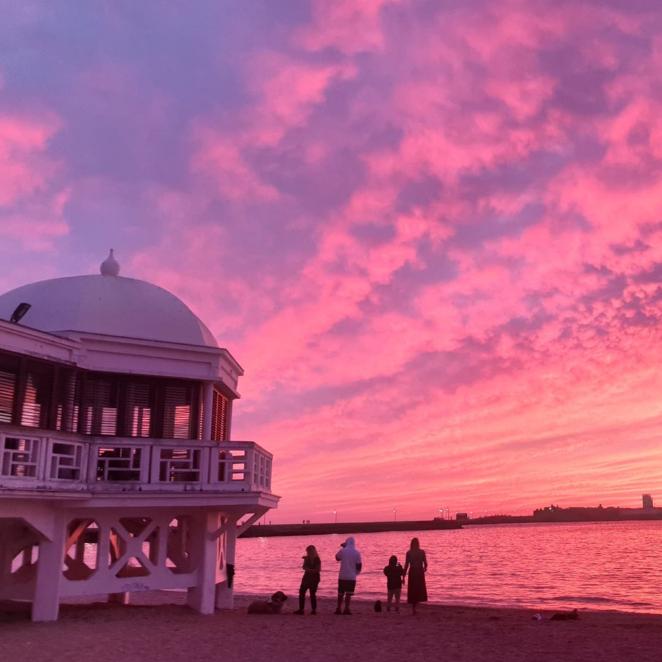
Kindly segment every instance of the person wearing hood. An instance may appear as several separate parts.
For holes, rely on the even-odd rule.
[[[362,561],[360,553],[355,546],[355,541],[353,537],[349,537],[345,542],[341,544],[341,548],[336,554],[336,560],[340,562],[338,586],[338,595],[336,615],[342,614],[351,615],[350,606],[351,598],[355,590],[357,575],[362,571]],[[344,600],[344,611],[340,611]]]

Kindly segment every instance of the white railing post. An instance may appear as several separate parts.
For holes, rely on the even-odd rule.
[[[153,443],[150,442],[149,444],[145,444],[141,449],[140,458],[140,481],[144,484],[148,484],[152,482],[151,477],[151,465],[152,459]]]
[[[245,469],[244,480],[249,490],[253,492],[255,480],[255,468],[256,456],[255,447],[252,445],[245,449]]]
[[[148,479],[149,484],[156,484],[159,482],[160,466],[160,449],[152,442],[150,445],[150,455],[149,462],[150,470],[149,481]]]
[[[52,444],[52,440],[47,437],[38,438],[37,463],[37,469],[35,478],[39,481],[48,482],[50,479],[50,463]]]
[[[98,447],[94,440],[90,440],[88,447],[87,470],[87,481],[88,486],[92,486],[96,484],[97,472]]]
[[[201,447],[200,450],[199,484],[201,490],[208,486],[209,482],[208,477],[209,473],[210,461],[210,454],[211,448],[207,447]]]

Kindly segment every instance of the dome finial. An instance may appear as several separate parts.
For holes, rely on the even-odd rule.
[[[100,271],[101,275],[106,276],[118,276],[120,272],[120,266],[114,256],[114,249],[111,248],[108,257],[101,263],[100,267]]]

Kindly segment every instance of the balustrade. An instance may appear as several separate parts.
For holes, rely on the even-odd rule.
[[[272,455],[253,442],[212,442],[146,439],[90,438],[79,440],[0,432],[0,489],[24,489],[55,490],[70,489],[97,492],[136,489],[151,491],[257,491],[270,492]]]

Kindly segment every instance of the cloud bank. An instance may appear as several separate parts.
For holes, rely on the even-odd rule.
[[[120,3],[72,8],[8,3],[0,35],[6,57],[0,58],[0,221],[4,289],[42,277],[92,271],[112,244],[123,261],[123,273],[156,282],[185,299],[247,369],[234,419],[236,438],[255,438],[275,453],[276,491],[284,496],[277,520],[382,517],[428,517],[444,506],[460,512],[522,512],[547,503],[636,505],[642,491],[662,496],[660,325],[662,290],[662,86],[662,13],[655,1],[613,2],[348,0],[276,3]]]

